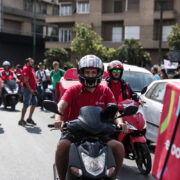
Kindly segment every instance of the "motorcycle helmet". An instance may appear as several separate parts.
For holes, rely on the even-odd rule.
[[[83,57],[82,57],[79,62],[77,66],[77,69],[78,77],[81,83],[86,87],[92,88],[97,86],[101,81],[103,76],[104,71],[104,67],[102,62],[100,58],[94,55],[87,55]],[[84,74],[84,70],[87,68],[94,68],[98,70],[97,75],[96,77],[85,77]]]
[[[10,67],[11,65],[9,61],[4,61],[2,65],[3,67],[8,66]]]
[[[123,64],[118,60],[113,60],[113,61],[109,63],[108,68],[108,72],[110,77],[114,80],[120,80],[122,76],[124,68],[123,69]],[[112,74],[113,70],[120,70],[120,76],[117,78],[115,78]]]

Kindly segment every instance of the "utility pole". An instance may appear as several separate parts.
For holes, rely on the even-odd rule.
[[[162,57],[162,34],[163,20],[163,16],[164,6],[166,2],[167,4],[167,0],[156,0],[155,2],[159,4],[160,8],[160,20],[159,35],[159,46],[158,55],[158,59],[159,65],[161,65]]]
[[[34,11],[33,18],[33,58],[35,62],[36,58],[36,0],[34,0],[34,4],[33,13]]]
[[[0,32],[4,31],[3,30],[3,0],[0,0]]]

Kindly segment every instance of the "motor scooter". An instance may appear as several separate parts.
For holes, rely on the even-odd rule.
[[[2,102],[4,106],[5,110],[7,107],[7,106],[11,106],[11,109],[14,110],[15,110],[15,107],[18,102],[19,96],[18,92],[19,88],[15,80],[7,80],[7,81],[3,83],[2,94]]]
[[[114,175],[116,166],[114,158],[111,149],[107,144],[103,142],[103,137],[109,135],[107,134],[112,134],[118,130],[114,123],[114,117],[118,109],[118,105],[112,103],[108,105],[103,114],[99,107],[93,106],[85,106],[81,108],[79,114],[78,119],[66,123],[63,129],[65,133],[70,133],[76,137],[78,137],[77,143],[72,143],[70,147],[69,157],[68,168],[66,176],[66,180],[70,180],[79,179],[87,180],[96,179],[101,180],[110,179],[108,180],[114,179]],[[47,101],[43,101],[43,104],[46,109],[57,114],[62,115],[58,110],[55,102]],[[134,113],[134,107],[131,106],[125,109],[124,110],[120,117]],[[55,175],[54,179],[57,180],[57,175],[54,170],[54,175]],[[53,125],[49,125],[49,127],[54,127]],[[55,171],[55,165],[54,168]]]
[[[146,128],[146,123],[143,117],[142,113],[138,112],[137,113],[130,116],[123,117],[124,124],[125,123],[128,127],[128,133],[126,134],[119,133],[117,137],[117,140],[123,143],[125,150],[126,157],[125,155],[125,157],[131,160],[135,160],[140,173],[146,175],[150,173],[152,166],[152,162],[149,149],[145,138]],[[127,99],[118,104],[119,110],[121,112],[126,108],[133,105],[137,106],[137,109],[139,107],[139,103],[131,99]]]

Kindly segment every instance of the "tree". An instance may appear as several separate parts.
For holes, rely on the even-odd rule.
[[[75,24],[75,25],[74,29],[73,29],[76,34],[76,36],[73,40],[71,44],[71,51],[75,53],[78,60],[82,57],[88,54],[93,54],[97,56],[103,60],[107,59],[106,58],[107,49],[106,47],[102,45],[102,38],[94,31],[93,31],[91,26],[86,24]]]
[[[172,29],[171,33],[170,34],[167,38],[168,39],[168,43],[170,50],[180,50],[180,26],[177,24],[173,26]]]
[[[123,62],[126,60],[128,60],[128,63],[133,65],[142,66],[150,65],[151,61],[149,53],[145,51],[144,50],[139,40],[131,39],[125,39],[122,45],[117,51],[118,51],[118,59]]]
[[[54,61],[58,61],[60,63],[60,67],[63,67],[64,63],[68,60],[68,53],[65,49],[58,47],[54,48],[51,48],[45,51],[45,57],[46,59],[45,64],[48,68],[52,67],[53,60]]]

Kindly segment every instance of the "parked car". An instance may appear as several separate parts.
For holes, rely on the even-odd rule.
[[[169,82],[176,82],[180,83],[180,80],[174,79],[168,79],[164,80],[160,80],[154,81],[148,86],[146,91],[145,93],[141,95],[141,99],[146,103],[140,108],[141,113],[142,112],[147,124],[147,128],[146,135],[147,140],[151,141],[152,142],[156,142],[157,140],[158,131],[159,127],[160,120],[163,106],[163,101],[166,88],[166,84]]]
[[[124,69],[124,70],[122,78],[123,79],[127,82],[128,82],[133,91],[140,93],[142,89],[146,86],[148,86],[151,82],[155,80],[155,79],[151,72],[144,68],[132,65],[124,64],[123,63]],[[105,71],[107,71],[107,69],[108,63],[104,63]]]

